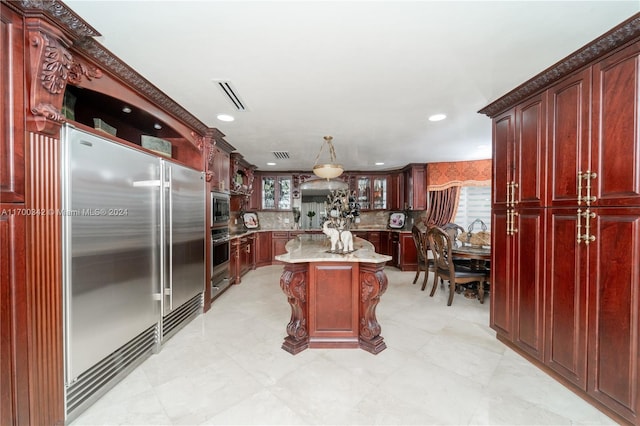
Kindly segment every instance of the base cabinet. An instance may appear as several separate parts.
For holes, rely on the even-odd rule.
[[[256,235],[255,253],[256,259],[256,267],[266,266],[271,264],[272,260],[272,241],[271,234],[273,233],[266,231],[268,232],[258,232]]]

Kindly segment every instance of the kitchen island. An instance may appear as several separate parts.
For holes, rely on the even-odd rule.
[[[287,326],[287,336],[284,340],[282,348],[294,355],[307,348],[361,348],[376,355],[386,348],[375,313],[376,307],[387,286],[387,278],[384,272],[385,262],[392,260],[390,256],[378,254],[371,243],[361,238],[354,238],[354,251],[347,254],[329,253],[330,243],[324,234],[302,234],[286,243],[287,253],[275,257],[285,264],[280,281],[281,288],[286,295],[292,311],[291,318]]]

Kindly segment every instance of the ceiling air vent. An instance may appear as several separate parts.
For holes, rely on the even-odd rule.
[[[286,151],[273,151],[272,154],[273,154],[275,158],[283,160],[284,159],[289,159],[290,157],[288,152]]]
[[[230,81],[222,80],[214,80],[222,91],[227,99],[231,102],[238,111],[246,111],[247,109],[246,105],[243,100],[239,97],[237,90],[233,86]]]

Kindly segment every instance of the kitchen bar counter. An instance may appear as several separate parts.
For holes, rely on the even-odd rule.
[[[294,355],[307,348],[361,348],[375,355],[387,347],[380,333],[381,328],[376,318],[375,309],[387,286],[387,278],[384,272],[385,263],[392,257],[376,253],[371,243],[360,238],[354,238],[354,252],[347,254],[328,253],[329,246],[325,235],[301,234],[286,244],[287,254],[275,256],[277,260],[285,263],[280,282],[281,288],[287,297],[292,311],[282,348]]]

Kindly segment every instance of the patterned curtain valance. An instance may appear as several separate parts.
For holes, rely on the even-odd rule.
[[[492,159],[487,160],[429,163],[427,169],[427,174],[428,190],[432,191],[445,189],[454,186],[491,186],[491,171]]]

